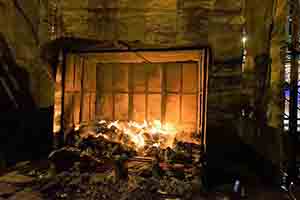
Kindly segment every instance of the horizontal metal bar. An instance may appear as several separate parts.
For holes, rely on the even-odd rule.
[[[129,95],[136,94],[142,94],[146,95],[146,92],[130,92],[114,91],[108,91],[102,92],[102,91],[97,95],[105,94],[109,94],[113,93],[118,94],[131,94]],[[200,95],[198,94],[202,95],[202,92],[192,92],[194,93],[190,92],[164,92],[165,93],[163,94],[169,95],[167,94],[178,95]],[[151,94],[162,95],[163,93],[163,92],[151,92],[147,92],[147,94]]]

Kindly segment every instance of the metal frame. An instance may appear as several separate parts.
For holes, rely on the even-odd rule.
[[[198,74],[197,79],[198,77],[198,87],[197,92],[199,96],[197,98],[198,104],[201,103],[200,105],[197,106],[197,132],[202,133],[201,136],[202,144],[206,145],[206,115],[207,99],[208,77],[208,67],[210,60],[209,49],[201,49],[191,49],[177,50],[179,49],[174,50],[170,49],[148,50],[143,49],[139,50],[129,51],[119,51],[107,52],[103,51],[95,52],[64,52],[63,66],[63,70],[64,76],[63,74],[62,89],[62,104],[64,104],[65,98],[65,90],[64,92],[65,85],[65,81],[66,65],[66,61],[67,57],[70,53],[79,55],[81,57],[85,60],[90,60],[96,55],[102,55],[116,53],[129,53],[133,55],[138,52],[140,56],[136,56],[137,61],[142,63],[146,61],[141,58],[143,56],[151,61],[151,58],[147,58],[147,52],[151,52],[151,55],[157,54],[159,59],[166,59],[170,60],[175,59],[176,62],[177,57],[173,57],[169,55],[169,57],[164,58],[164,56],[160,57],[163,53],[163,52],[167,52],[172,53],[177,52],[181,55],[178,57],[184,60],[179,60],[179,62],[186,61],[192,61],[190,56],[185,56],[192,52],[198,55],[200,59],[194,61],[194,62],[198,62],[198,66],[201,66],[201,68],[197,67]],[[61,123],[61,127],[64,127],[64,106],[62,105]],[[182,103],[182,96],[183,92],[181,90],[180,95]],[[83,90],[83,86],[84,82],[82,80],[82,86],[81,90]],[[153,63],[157,63],[158,61],[153,60],[152,59]],[[67,132],[67,130],[62,130],[62,132]],[[82,121],[82,112],[80,115]],[[181,67],[181,71],[183,71],[182,66]],[[201,88],[202,91],[198,91]],[[83,101],[81,97],[81,103]],[[80,75],[83,77],[83,74]],[[82,110],[82,107],[79,109]]]

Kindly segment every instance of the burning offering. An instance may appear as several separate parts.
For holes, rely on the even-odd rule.
[[[170,123],[161,123],[158,119],[151,122],[145,121],[142,123],[131,121],[127,122],[117,121],[108,122],[110,121],[101,120],[88,124],[83,124],[75,128],[75,132],[82,138],[94,138],[103,139],[107,140],[111,142],[117,143],[132,149],[140,156],[153,156],[155,150],[158,154],[160,150],[175,149],[176,143],[180,141],[179,134],[182,132],[180,128]],[[197,144],[196,138],[194,143]]]

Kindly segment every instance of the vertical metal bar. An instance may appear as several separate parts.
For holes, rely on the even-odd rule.
[[[66,54],[65,50],[61,50],[60,55],[61,57],[62,55],[62,79],[61,84],[62,89],[61,104],[61,117],[60,121],[61,125],[61,131],[59,135],[59,145],[64,143],[65,125],[64,121],[65,99],[65,92],[66,70],[66,66],[67,68],[66,61]]]
[[[115,66],[113,65],[111,65],[112,69],[112,89],[111,87],[112,91],[112,102],[113,100],[112,104],[113,108],[112,106],[112,116],[113,120],[116,120],[115,113],[115,96],[116,92],[115,91],[114,85],[115,79],[114,81],[115,77],[115,74],[114,76],[115,72]]]
[[[162,123],[165,123],[166,117],[166,106],[167,90],[167,76],[166,72],[167,73],[166,67],[163,63],[161,67],[162,76],[161,93],[161,119]]]
[[[149,74],[147,70],[145,70],[145,80],[146,78],[145,83],[145,120],[148,121],[148,109],[149,111],[148,106],[149,108],[148,104],[149,88],[149,78],[150,78]],[[147,64],[145,65],[149,65],[151,64]]]
[[[205,55],[203,69],[204,69],[203,72],[204,73],[203,76],[204,77],[203,84],[203,93],[202,97],[203,101],[203,107],[202,105],[203,110],[201,114],[202,114],[202,125],[201,138],[201,142],[203,145],[204,150],[206,150],[206,116],[207,104],[208,86],[208,68],[210,60],[209,59],[209,52],[207,51],[205,51]]]
[[[80,96],[80,110],[79,119],[79,123],[81,123],[83,119],[83,115],[84,99],[84,84],[85,68],[85,61],[81,56],[80,59],[80,64],[82,69],[80,70],[82,70],[81,77],[81,81]]]
[[[183,63],[180,63],[180,88],[179,92],[180,96],[179,105],[180,103],[179,114],[179,124],[181,124],[183,120],[182,117],[183,107],[182,103],[183,105]]]
[[[95,104],[95,119],[97,120],[101,120],[99,119],[98,118],[99,112],[98,114],[99,108],[99,104],[100,104],[99,100],[100,96],[99,95],[101,94],[98,94],[100,90],[99,85],[100,78],[99,75],[100,66],[97,63],[96,66],[96,86],[95,99],[96,97]]]
[[[197,78],[196,76],[197,83],[197,87],[196,91],[197,97],[197,104],[196,127],[196,131],[199,135],[202,130],[201,131],[202,119],[202,114],[201,114],[203,109],[201,108],[203,107],[202,96],[203,92],[202,83],[204,79],[203,74],[204,65],[203,58],[203,54],[202,52],[199,56],[200,58],[198,62],[197,63]]]
[[[87,93],[89,94],[88,101],[89,99],[88,105],[88,109],[89,109],[88,113],[88,117],[89,117],[88,121],[91,121],[92,117],[92,112],[91,114],[92,108],[92,92],[90,91]]]
[[[72,62],[73,72],[72,77],[73,75],[72,79],[73,77],[72,90],[72,105],[71,103],[72,107],[72,125],[75,126],[75,79],[76,75],[75,77],[76,72],[75,69],[76,71],[75,56],[74,54],[72,57],[73,61]]]
[[[129,111],[128,116],[129,120],[133,120],[133,108],[134,104],[133,100],[134,90],[133,86],[134,82],[134,79],[135,75],[134,74],[135,70],[134,70],[136,66],[131,64],[129,64],[128,69],[128,98],[129,96],[128,105],[128,113]]]

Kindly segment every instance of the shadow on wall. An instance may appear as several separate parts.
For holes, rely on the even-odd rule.
[[[0,32],[0,97],[1,95],[0,104],[0,160],[3,165],[10,165],[21,160],[26,160],[37,159],[41,156],[47,154],[51,147],[51,129],[49,125],[51,124],[51,108],[44,109],[42,110],[37,107],[30,92],[30,82],[29,75],[26,70],[19,66],[17,64],[12,54],[4,35]]]
[[[208,175],[211,186],[226,183],[232,183],[238,179],[244,181],[256,181],[258,180],[270,183],[277,183],[277,179],[279,174],[279,166],[275,165],[271,160],[260,152],[258,152],[255,146],[245,143],[240,137],[236,128],[238,124],[229,121],[217,126],[208,126],[207,131],[207,137],[208,169]]]

